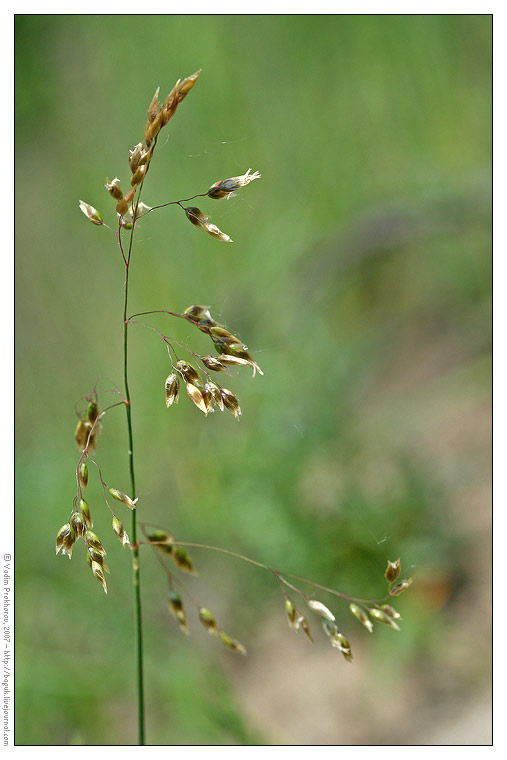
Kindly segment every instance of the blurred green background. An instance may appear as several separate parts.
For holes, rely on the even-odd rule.
[[[226,246],[190,225],[177,207],[159,210],[139,224],[132,269],[130,312],[210,304],[213,314],[247,342],[266,376],[234,371],[226,384],[238,395],[244,413],[238,424],[230,414],[204,416],[184,397],[176,408],[165,409],[163,387],[169,361],[158,336],[141,327],[131,329],[130,364],[140,518],[164,525],[183,540],[219,545],[350,594],[372,598],[383,594],[385,561],[399,557],[415,584],[396,604],[404,618],[401,633],[378,625],[371,636],[351,616],[344,602],[320,592],[318,598],[333,608],[356,657],[350,665],[328,643],[313,618],[314,646],[288,629],[279,590],[271,575],[215,552],[191,552],[201,574],[186,584],[192,596],[213,610],[226,630],[245,644],[249,657],[235,656],[206,634],[189,609],[191,637],[182,636],[167,611],[165,574],[149,551],[143,557],[148,742],[155,744],[479,744],[490,743],[491,19],[488,15],[202,16],[17,15],[16,22],[16,742],[20,744],[133,744],[136,738],[130,557],[113,536],[96,474],[92,471],[87,498],[109,558],[108,597],[93,578],[78,544],[71,562],[53,553],[56,531],[68,518],[75,489],[74,404],[102,375],[122,384],[122,262],[111,233],[88,223],[77,207],[79,198],[97,207],[111,224],[115,206],[103,186],[106,175],[129,187],[128,150],[142,139],[148,104],[158,84],[163,98],[178,79],[202,67],[200,80],[161,135],[143,195],[150,206],[203,192],[216,180],[258,169],[263,177],[229,201],[203,200],[202,207],[236,242]],[[96,457],[107,482],[128,491],[125,418],[120,408],[105,417]],[[204,354],[210,349],[203,335],[176,320],[153,317],[150,323]]]

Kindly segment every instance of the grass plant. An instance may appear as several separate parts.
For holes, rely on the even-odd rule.
[[[161,103],[158,88],[150,102],[143,138],[129,153],[130,187],[125,193],[118,178],[105,180],[105,188],[114,202],[115,221],[110,226],[96,208],[87,202],[79,201],[79,207],[89,222],[112,233],[124,267],[123,306],[123,384],[102,378],[76,404],[77,421],[75,439],[79,452],[75,470],[76,490],[69,516],[56,535],[56,553],[72,558],[75,545],[80,538],[86,549],[86,560],[94,577],[107,595],[107,553],[102,540],[94,531],[92,510],[85,497],[91,473],[99,479],[106,505],[110,512],[112,534],[132,556],[132,570],[139,744],[146,744],[142,597],[141,586],[141,551],[148,546],[157,558],[166,578],[168,610],[183,633],[190,634],[186,606],[195,605],[200,622],[206,631],[233,653],[246,655],[246,647],[223,628],[213,611],[196,599],[185,583],[185,575],[197,575],[196,565],[188,550],[194,548],[218,552],[261,569],[271,574],[280,591],[289,627],[313,642],[310,620],[312,615],[318,619],[331,646],[339,651],[346,661],[352,661],[351,645],[338,624],[334,612],[314,594],[321,591],[347,603],[350,613],[371,633],[376,621],[399,631],[400,613],[389,603],[410,586],[413,579],[400,579],[400,560],[388,561],[384,574],[388,586],[385,595],[378,599],[356,598],[319,583],[270,566],[228,548],[177,539],[168,527],[149,523],[149,504],[139,498],[136,487],[135,448],[132,418],[133,406],[129,380],[129,338],[131,327],[138,326],[157,334],[168,361],[167,376],[161,379],[161,401],[169,410],[183,396],[206,418],[217,409],[239,421],[242,413],[239,399],[220,379],[236,369],[251,370],[253,378],[264,374],[255,357],[243,340],[213,316],[211,307],[194,303],[180,311],[171,308],[129,313],[129,291],[131,266],[137,251],[135,232],[139,224],[155,211],[171,207],[198,229],[221,243],[232,243],[231,237],[220,229],[201,205],[229,199],[262,175],[249,168],[244,174],[213,181],[207,190],[184,199],[165,201],[149,207],[144,200],[144,187],[160,134],[199,79],[200,70],[191,75],[179,80]],[[102,470],[95,453],[105,416],[121,407],[125,410],[129,485],[112,483]],[[203,355],[150,323],[150,317],[156,314],[171,320],[183,320],[209,339],[211,352]],[[124,524],[127,513],[131,515],[128,531]]]

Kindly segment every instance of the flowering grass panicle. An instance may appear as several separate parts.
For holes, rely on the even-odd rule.
[[[131,397],[128,372],[129,330],[134,325],[148,329],[158,335],[169,360],[163,383],[166,408],[171,409],[178,403],[183,385],[190,404],[207,417],[216,410],[229,412],[238,421],[243,414],[237,394],[222,384],[221,375],[231,376],[231,370],[247,368],[255,378],[264,374],[252,353],[241,337],[213,317],[209,306],[193,304],[182,311],[152,310],[128,314],[130,267],[135,251],[135,233],[138,222],[158,210],[173,208],[216,241],[232,243],[232,238],[218,227],[201,205],[210,201],[227,200],[261,177],[260,171],[249,169],[243,174],[205,183],[208,189],[189,198],[148,205],[141,197],[160,134],[176,113],[180,105],[197,83],[201,70],[177,81],[164,100],[159,99],[160,87],[156,90],[149,104],[142,138],[128,152],[128,179],[105,178],[104,187],[113,204],[110,224],[95,206],[80,199],[78,207],[88,221],[112,234],[124,267],[123,306],[123,388],[108,379],[106,388],[101,380],[76,405],[77,422],[73,436],[79,452],[75,470],[75,490],[67,520],[56,533],[56,553],[72,558],[75,544],[82,540],[86,561],[92,574],[107,595],[106,575],[109,571],[104,545],[93,529],[97,505],[90,505],[85,497],[90,478],[96,477],[102,489],[104,505],[109,510],[113,535],[132,556],[137,698],[139,744],[145,744],[143,627],[141,599],[140,548],[149,547],[161,566],[168,586],[167,609],[180,631],[188,636],[192,630],[187,609],[194,606],[200,626],[233,653],[246,655],[246,648],[219,625],[213,612],[195,598],[186,584],[197,576],[196,564],[187,549],[215,551],[246,562],[271,574],[280,586],[289,627],[296,632],[303,631],[308,641],[313,642],[309,619],[303,615],[288,594],[299,596],[311,613],[320,619],[325,636],[347,661],[353,660],[350,644],[338,625],[335,614],[322,602],[295,585],[294,581],[348,601],[353,616],[371,633],[374,620],[399,630],[400,615],[388,602],[389,598],[400,594],[412,583],[411,579],[399,581],[400,560],[389,562],[384,576],[389,588],[383,599],[359,600],[310,580],[283,572],[228,549],[178,540],[169,529],[145,521],[148,502],[140,504],[137,496]],[[100,433],[105,415],[120,407],[124,410],[127,430],[127,460],[130,479],[129,487],[118,488],[107,483],[96,457]],[[209,350],[204,354],[195,353],[189,346],[182,346],[172,335],[161,332],[144,319],[156,314],[186,321],[209,338]],[[126,515],[130,515],[131,526],[128,534],[123,524]],[[144,522],[137,522],[140,510]],[[138,527],[142,530],[142,541],[138,537]]]

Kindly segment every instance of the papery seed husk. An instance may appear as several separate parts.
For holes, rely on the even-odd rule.
[[[240,344],[243,342],[238,337],[234,335],[229,331],[224,328],[217,326],[212,326],[209,331],[212,338],[217,338],[230,344]]]
[[[331,620],[327,618],[323,618],[322,621],[321,620],[323,629],[326,634],[330,638],[334,636],[338,633],[338,629],[335,623]]]
[[[93,528],[93,522],[90,511],[88,503],[81,497],[79,503],[79,508],[84,519],[88,528]]]
[[[125,529],[121,523],[115,515],[113,518],[113,530],[118,538],[118,540],[122,542],[123,546],[128,546],[130,549],[130,540],[127,533]]]
[[[195,84],[202,70],[203,69],[199,69],[191,75],[186,77],[181,83],[178,88],[180,102],[188,94]]]
[[[290,599],[285,599],[285,607],[289,625],[292,629],[298,631],[299,629],[299,614],[296,608]]]
[[[83,461],[79,466],[78,471],[78,477],[79,483],[83,491],[87,489],[86,488],[88,483],[88,468],[86,462]]]
[[[206,407],[207,413],[214,412],[213,403],[213,396],[207,382],[203,388],[201,392],[202,397],[204,403]]]
[[[128,535],[119,519],[114,515],[112,523],[113,530],[118,538],[122,543],[124,547],[126,546],[130,548],[131,544]]]
[[[110,494],[114,499],[119,501],[124,504],[130,509],[135,509],[138,499],[138,498],[133,500],[126,494],[114,488],[109,488],[108,490]]]
[[[234,394],[229,390],[225,388],[221,388],[221,396],[224,404],[227,409],[233,413],[237,420],[241,414],[241,411],[238,400]]]
[[[98,550],[92,547],[88,547],[87,554],[87,560],[90,565],[94,562],[98,563],[103,569],[109,571],[105,562],[105,551],[104,554]]]
[[[370,616],[374,618],[377,622],[380,622],[394,628],[394,629],[399,631],[400,629],[399,627],[390,616],[380,609],[376,608],[369,609]]]
[[[102,217],[99,211],[92,206],[80,200],[79,205],[81,211],[93,224],[98,225],[102,225],[103,221]]]
[[[413,581],[412,578],[410,578],[401,581],[394,586],[389,590],[389,596],[396,596],[402,593],[411,586]]]
[[[391,583],[395,581],[399,575],[400,571],[400,557],[394,562],[388,561],[386,570],[384,575],[388,583]]]
[[[380,606],[381,610],[392,619],[402,619],[401,615],[390,605],[386,604],[384,604]]]
[[[70,536],[64,543],[62,547],[61,548],[61,552],[62,556],[66,555],[67,556],[71,559],[73,550],[74,542]]]
[[[92,427],[91,423],[87,422],[82,419],[79,419],[74,434],[75,440],[78,447],[81,452],[86,446],[90,432]]]
[[[212,356],[206,356],[201,359],[204,365],[209,369],[213,371],[222,372],[226,372],[227,368],[221,361],[221,360],[216,357]]]
[[[62,544],[63,543],[63,539],[66,534],[70,529],[71,528],[70,523],[66,523],[58,530],[56,540],[57,546]]]
[[[207,325],[215,324],[215,321],[213,320],[209,311],[210,306],[196,305],[192,305],[185,309],[184,314],[192,320],[197,322],[206,321]]]
[[[285,601],[285,606],[289,627],[298,633],[301,629],[313,644],[313,640],[311,634],[310,627],[307,621],[301,613],[295,606],[291,600],[287,598]]]
[[[238,343],[236,344],[229,344],[225,353],[233,355],[253,362],[253,358],[248,351],[248,347],[242,343]]]
[[[116,204],[115,209],[116,211],[119,216],[123,216],[127,213],[128,209],[128,202],[124,199],[126,198],[123,198]]]
[[[206,382],[206,386],[211,395],[214,402],[223,412],[224,409],[224,404],[221,392],[221,388],[211,381]]]
[[[176,111],[179,103],[184,96],[180,97],[179,89],[181,84],[181,79],[178,79],[170,92],[167,96],[161,108],[162,120],[162,124],[164,127]]]
[[[307,620],[302,615],[299,621],[299,626],[311,643],[314,643],[311,634],[310,626]]]
[[[198,372],[194,366],[187,362],[182,360],[178,360],[176,367],[186,383],[189,383],[197,386],[202,384],[200,376]]]
[[[362,608],[352,602],[349,606],[350,611],[369,632],[373,632],[373,625],[366,612]]]
[[[106,179],[105,186],[108,191],[113,198],[118,201],[123,198],[123,193],[120,187],[120,182],[119,178],[114,178],[111,182],[107,177]]]
[[[133,218],[137,219],[148,212],[153,208],[147,205],[142,202],[138,202],[135,204],[131,204],[129,207],[129,215]],[[127,194],[126,199],[130,194],[135,195],[135,190],[134,188]]]
[[[352,656],[350,644],[346,638],[338,629],[334,622],[324,618],[322,622],[323,629],[330,641],[331,646],[338,649],[348,661],[352,661]]]
[[[201,392],[196,386],[191,383],[186,383],[186,387],[187,393],[192,402],[207,416],[208,410],[206,404],[204,400]]]
[[[317,600],[308,600],[307,603],[310,608],[319,615],[329,621],[335,621],[335,617],[333,614],[324,604]]]
[[[145,157],[144,147],[142,143],[139,143],[135,145],[133,150],[129,150],[129,165],[132,172],[135,172],[140,163],[142,158]]]
[[[94,575],[101,584],[105,593],[107,594],[107,587],[102,567],[97,561],[91,560],[91,568]]]
[[[171,373],[166,379],[165,384],[166,405],[168,409],[173,403],[178,403],[179,397],[179,378],[175,373]]]
[[[184,209],[185,213],[187,217],[191,223],[197,226],[202,226],[210,217],[207,215],[197,207],[189,207]]]
[[[220,230],[215,224],[209,222],[205,222],[201,225],[205,231],[212,236],[224,242],[233,242],[229,235]]]
[[[84,520],[82,516],[79,512],[74,512],[71,516],[70,522],[74,530],[77,537],[84,535],[85,529],[85,524]]]
[[[254,377],[257,372],[261,375],[264,374],[257,363],[252,359],[248,359],[237,356],[233,356],[228,354],[221,354],[220,360],[225,364],[249,366],[252,370],[252,374]]]
[[[159,111],[159,103],[158,98],[160,91],[160,87],[157,87],[154,95],[150,103],[147,114],[148,124],[151,124],[155,119]]]
[[[145,177],[148,168],[148,164],[143,164],[138,167],[130,179],[130,183],[132,188],[131,192],[135,192],[137,187]],[[131,199],[125,197],[124,201],[128,204]]]
[[[106,552],[100,540],[96,534],[92,530],[87,529],[85,534],[84,539],[88,545],[92,547],[105,556]]]
[[[72,545],[76,539],[76,534],[74,529],[68,521],[58,531],[56,539],[56,554],[63,553],[61,554],[66,554],[71,558],[72,549]],[[69,547],[71,552],[69,555]]]
[[[249,168],[244,175],[229,178],[214,183],[207,192],[208,196],[215,199],[220,199],[234,194],[234,190],[240,189],[254,180],[260,178],[261,174],[257,171],[255,171],[250,175],[251,169]]]

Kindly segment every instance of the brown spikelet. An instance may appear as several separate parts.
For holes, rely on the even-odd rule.
[[[388,561],[386,570],[384,575],[388,583],[391,583],[395,581],[399,575],[400,571],[400,557],[394,562]]]
[[[187,394],[196,407],[199,409],[207,416],[209,410],[207,405],[200,390],[194,385],[188,382],[186,385]]]

